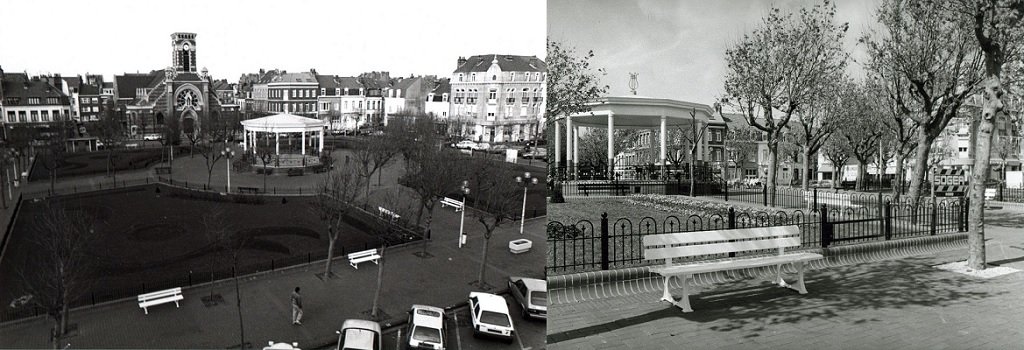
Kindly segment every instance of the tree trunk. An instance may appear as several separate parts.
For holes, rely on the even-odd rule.
[[[864,181],[866,177],[866,161],[858,158],[857,172],[857,176],[855,184],[855,191],[863,191],[864,187]]]
[[[695,179],[694,168],[695,152],[691,152],[691,158],[689,164],[689,178],[690,176],[689,195],[690,197],[694,197],[695,191],[694,192]],[[667,179],[662,179],[663,181],[667,181]]]
[[[487,261],[489,242],[489,240],[492,232],[488,232],[485,234],[485,238],[482,249],[482,254],[481,265],[478,278],[479,286],[482,288],[487,285],[485,281],[485,274],[487,265]]]
[[[967,265],[969,269],[982,270],[986,267],[986,255],[984,243],[985,230],[984,226],[985,184],[989,177],[992,139],[995,117],[1004,108],[1000,99],[1001,91],[1001,83],[998,75],[989,75],[984,86],[982,113],[976,130],[978,135],[975,139],[974,148],[974,163],[971,176],[970,206],[968,220],[968,255]]]
[[[379,301],[382,288],[383,269],[385,261],[384,256],[386,246],[382,245],[379,251],[379,255],[382,257],[378,259],[377,284],[374,295],[373,303],[371,313],[372,318],[376,320],[378,317],[379,305]]]
[[[235,290],[236,292],[236,304],[238,316],[239,323],[240,337],[240,349],[245,349],[245,339],[244,326],[242,312],[242,307],[241,303],[242,299],[240,294],[241,292],[239,287],[238,276],[237,271],[234,277]],[[237,266],[237,256],[236,259],[235,266]]]
[[[331,277],[331,267],[332,263],[335,244],[337,238],[337,234],[334,229],[329,229],[329,234],[330,238],[329,243],[327,258],[325,266],[324,278],[325,280]]]
[[[908,198],[912,207],[916,209],[919,202],[920,193],[923,182],[925,178],[928,167],[928,160],[930,153],[930,147],[935,138],[929,136],[922,125],[918,131],[918,143],[916,151],[916,158],[914,158],[914,164],[912,172],[911,182],[908,194]]]
[[[810,168],[811,154],[809,154],[809,147],[804,146],[803,158],[802,175],[803,175],[802,182],[802,189],[805,191],[809,189],[809,182],[810,178],[809,174],[810,172]]]
[[[769,206],[774,207],[775,203],[777,169],[778,165],[777,140],[768,140],[769,156],[769,165],[767,181],[765,184],[767,187],[768,202]]]
[[[433,213],[433,204],[427,207],[426,229],[423,241],[422,248],[422,252],[426,255],[427,242],[428,238],[426,234],[431,232],[432,219]],[[465,208],[462,209],[465,210]]]
[[[900,196],[904,190],[904,175],[905,171],[904,167],[905,157],[905,153],[901,150],[899,150],[896,155],[896,162],[895,166],[896,174],[893,180],[893,202],[895,203],[899,202]]]

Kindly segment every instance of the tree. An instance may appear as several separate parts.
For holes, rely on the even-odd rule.
[[[327,258],[325,264],[324,279],[332,278],[331,268],[336,240],[340,236],[343,220],[353,207],[353,203],[357,197],[362,185],[362,179],[352,167],[343,167],[337,170],[329,172],[317,187],[316,196],[309,209],[326,225],[329,240]]]
[[[808,190],[811,170],[811,163],[814,156],[824,144],[838,129],[841,124],[842,117],[841,102],[842,98],[849,98],[853,88],[852,84],[844,75],[831,82],[826,82],[819,93],[810,102],[798,110],[794,135],[795,142],[801,149],[801,158],[802,170],[801,177],[803,190]]]
[[[431,119],[418,119],[412,127],[413,132],[406,137],[406,158],[407,162],[405,174],[403,178],[404,184],[415,192],[417,196],[419,207],[417,218],[417,225],[426,216],[425,232],[432,232],[433,212],[437,204],[444,196],[457,190],[464,179],[454,174],[467,162],[466,158],[459,154],[440,147],[431,146],[440,140],[433,129],[433,123]],[[426,256],[426,239],[424,239],[420,256]]]
[[[87,124],[87,131],[92,135],[98,138],[104,145],[107,155],[107,172],[108,176],[113,176],[116,183],[116,166],[114,166],[113,161],[115,151],[120,149],[121,144],[125,138],[124,128],[111,100],[105,100],[98,121],[92,122]]]
[[[208,173],[207,187],[211,187],[212,175],[214,168],[221,158],[226,157],[220,152],[230,146],[226,141],[230,128],[228,118],[215,111],[204,113],[200,123],[193,127],[193,132],[188,134],[191,145],[192,152],[197,151],[204,159],[204,163]]]
[[[547,41],[547,54],[546,58],[547,74],[546,80],[547,86],[547,93],[545,107],[546,123],[545,132],[550,144],[554,144],[553,124],[560,118],[590,110],[586,103],[599,97],[607,92],[609,86],[600,84],[600,77],[606,74],[604,69],[591,70],[590,61],[594,56],[593,51],[589,51],[585,54],[578,56],[573,47],[567,47],[563,44],[549,39]],[[565,201],[561,195],[560,177],[557,171],[562,159],[556,159],[548,162],[548,174],[554,174],[552,201],[557,203]]]
[[[900,108],[917,126],[917,143],[910,188],[908,194],[911,205],[917,207],[921,189],[926,173],[931,145],[958,112],[965,99],[973,94],[980,77],[979,70],[981,57],[975,47],[970,29],[931,1],[884,0],[877,13],[878,21],[883,25],[880,32],[867,34],[861,41],[867,47],[870,59],[868,64],[873,72],[892,72],[899,75],[899,80],[906,83],[906,98],[896,100]]]
[[[969,43],[974,50],[979,50],[984,61],[981,85],[981,113],[975,118],[978,124],[975,130],[972,147],[974,158],[971,177],[970,204],[968,220],[968,267],[977,270],[985,269],[986,263],[984,240],[984,195],[985,185],[990,175],[990,166],[993,131],[996,117],[1005,109],[1004,99],[1005,91],[1003,83],[1007,78],[1004,68],[1009,64],[1020,65],[1024,52],[1024,0],[961,0],[942,4],[949,6],[955,18],[954,22],[972,33],[974,41]]]
[[[64,158],[66,155],[66,141],[68,137],[69,128],[73,127],[72,122],[59,119],[47,124],[49,132],[45,144],[46,156],[42,162],[44,168],[48,171],[50,179],[50,191],[53,192],[60,167],[64,165]]]
[[[841,129],[823,145],[822,150],[827,160],[832,164],[833,170],[833,183],[837,186],[842,180],[842,171],[851,156],[850,150],[850,146],[846,137],[842,136],[843,130]]]
[[[884,134],[884,130],[880,122],[882,118],[882,112],[878,111],[877,104],[869,100],[869,96],[865,94],[863,86],[856,86],[844,100],[841,106],[842,114],[842,126],[844,130],[841,135],[846,138],[847,149],[850,155],[858,161],[858,169],[855,190],[860,191],[864,190],[864,181],[867,176],[867,165],[873,157],[877,155],[879,144],[879,140]]]
[[[161,127],[161,136],[160,141],[162,146],[168,148],[168,166],[173,169],[173,158],[174,146],[179,145],[181,140],[181,135],[179,119],[175,116],[170,116],[164,118],[164,123]]]
[[[819,94],[822,87],[839,75],[846,65],[846,55],[841,45],[847,26],[834,24],[835,5],[826,0],[810,9],[803,8],[795,18],[792,13],[783,14],[779,8],[772,8],[760,26],[733,47],[726,51],[727,73],[725,81],[725,90],[730,97],[724,102],[731,104],[742,112],[748,124],[764,132],[764,137],[769,153],[769,163],[767,184],[771,203],[774,207],[778,159],[778,149],[779,141],[792,116]]]
[[[869,75],[866,81],[866,88],[869,98],[876,104],[883,117],[879,118],[884,130],[883,138],[888,139],[892,147],[892,153],[895,160],[895,176],[893,184],[894,202],[899,202],[901,196],[905,191],[905,166],[906,160],[916,148],[918,144],[916,139],[918,126],[908,115],[912,112],[906,108],[907,82],[901,75],[891,71],[890,67],[868,65]]]
[[[588,164],[594,166],[595,169],[607,169],[615,164],[607,164],[607,133],[599,130],[587,128],[587,132],[580,131],[582,135],[579,139],[579,159],[577,161],[581,164]],[[639,134],[636,130],[626,129],[615,130],[613,137],[613,156],[634,145]],[[609,179],[611,179],[612,174],[609,174]]]
[[[490,240],[495,229],[506,222],[513,220],[518,213],[520,191],[514,179],[516,175],[508,166],[496,166],[486,159],[474,158],[468,163],[468,181],[472,194],[473,210],[466,209],[484,228],[484,241],[482,245],[483,252],[479,274],[475,286],[483,290],[488,290],[491,286],[486,281],[487,254]]]
[[[757,143],[760,137],[760,131],[755,129],[745,122],[729,124],[724,138],[726,146],[730,159],[735,166],[742,167],[747,161],[756,161],[758,148]],[[743,174],[735,172],[732,178],[736,179],[743,178]]]
[[[40,217],[34,221],[34,234],[30,240],[34,244],[32,265],[26,266],[26,270],[19,270],[18,274],[26,292],[32,296],[31,301],[37,306],[45,310],[53,322],[54,348],[61,348],[62,339],[67,335],[70,316],[70,306],[86,294],[92,283],[89,251],[95,239],[93,220],[82,211],[65,207],[55,199],[51,199],[44,208]]]
[[[223,254],[227,254],[227,260],[232,265],[234,287],[236,296],[236,308],[239,324],[240,344],[245,344],[245,337],[241,291],[239,284],[238,261],[241,253],[251,237],[240,235],[226,218],[224,207],[215,206],[203,214],[201,221],[204,230],[204,234],[214,250],[213,255],[214,259]]]

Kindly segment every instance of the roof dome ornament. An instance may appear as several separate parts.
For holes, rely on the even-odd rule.
[[[638,80],[637,82],[638,73],[630,72],[632,73],[629,73],[630,77],[629,86],[631,91],[633,95],[637,95]]]
[[[204,66],[201,70],[201,77],[204,79],[208,78],[208,69],[205,67]]]
[[[167,80],[174,80],[174,79],[176,75],[176,71],[174,67],[173,66],[169,66],[165,68],[165,75]]]

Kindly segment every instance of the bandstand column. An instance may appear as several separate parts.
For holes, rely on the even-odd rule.
[[[573,158],[571,167],[572,169],[573,179],[578,178],[579,153],[578,152],[579,130],[579,126],[573,126],[572,136]]]
[[[667,140],[667,133],[666,116],[662,115],[660,118],[660,151],[661,173],[661,178],[664,182],[666,179],[666,162]]]
[[[248,149],[248,139],[247,135],[248,131],[244,129],[243,134],[243,151],[247,151]]]
[[[318,153],[322,154],[323,149],[324,145],[324,139],[325,133],[323,129],[321,128],[319,135],[319,146]]]
[[[607,131],[607,145],[608,173],[609,179],[613,179],[614,173],[614,167],[613,163],[614,153],[614,113],[609,112],[608,118]]]
[[[306,132],[307,131],[303,130],[301,132],[301,144],[302,142],[301,151],[302,155],[305,156],[306,154],[305,150],[306,148]]]
[[[566,164],[565,164],[567,171],[566,175],[568,179],[574,179],[574,177],[570,177],[574,172],[573,142],[573,130],[572,121],[570,116],[566,116],[566,157]]]
[[[280,154],[279,149],[280,144],[279,139],[280,133],[276,132],[275,133],[275,154],[278,155]]]

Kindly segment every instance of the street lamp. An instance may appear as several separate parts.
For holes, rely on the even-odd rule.
[[[524,189],[523,202],[521,219],[521,223],[520,234],[524,233],[526,201],[527,195],[527,191],[528,187],[534,185],[538,184],[538,179],[530,176],[532,175],[528,172],[525,172],[523,177],[517,176],[516,178],[516,182],[522,185]]]
[[[234,156],[235,152],[229,147],[227,147],[219,153],[226,158],[227,177],[226,192],[230,194],[230,159]]]
[[[470,192],[468,185],[468,181],[464,180],[462,184],[461,190],[464,195],[462,203],[462,213],[460,221],[459,244],[460,249],[466,242],[466,236],[463,231],[464,227],[464,223],[466,208],[465,204],[466,202],[466,198]]]

